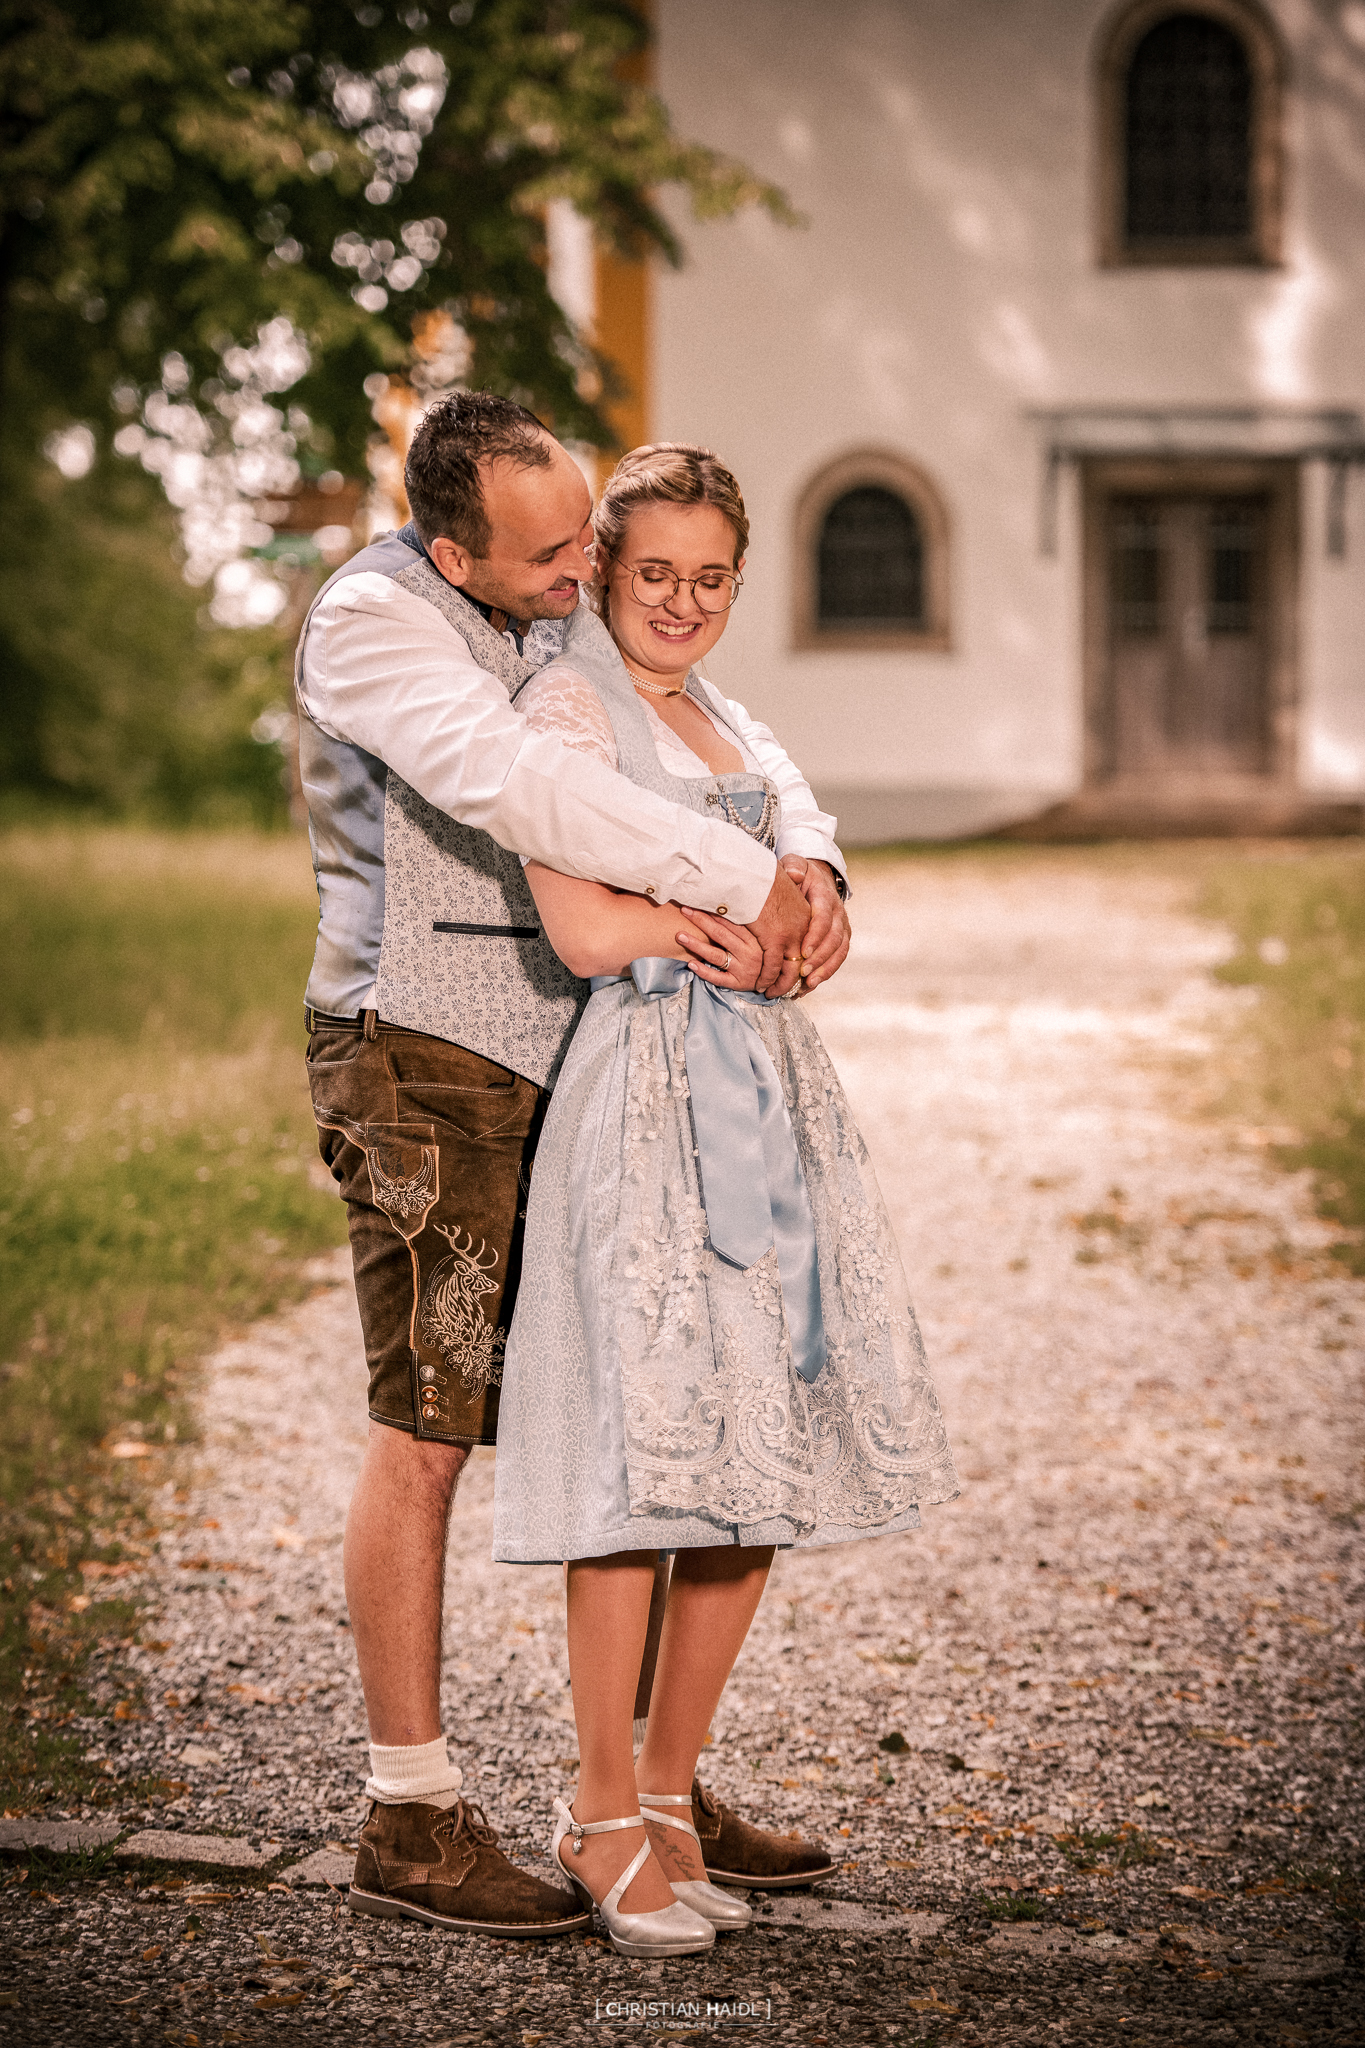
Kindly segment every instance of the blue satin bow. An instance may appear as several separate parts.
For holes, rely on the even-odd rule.
[[[755,1265],[775,1243],[795,1370],[807,1384],[815,1380],[827,1360],[813,1215],[777,1072],[762,1041],[739,1006],[767,1000],[755,992],[725,990],[696,977],[685,961],[649,956],[630,963],[630,975],[641,997],[660,999],[676,994],[692,979],[692,998],[684,1043],[703,1198],[711,1248],[741,1270]],[[598,977],[591,987],[607,987],[619,977]]]

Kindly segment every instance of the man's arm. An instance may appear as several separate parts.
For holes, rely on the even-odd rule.
[[[728,825],[672,804],[530,727],[512,706],[502,685],[477,665],[466,642],[432,605],[379,574],[344,577],[313,610],[299,690],[308,714],[325,730],[380,758],[439,810],[491,835],[500,844],[570,875],[608,883],[658,902],[668,900],[721,914],[753,927],[765,949],[760,988],[781,990],[795,975],[783,958],[799,953],[810,910],[770,853]]]

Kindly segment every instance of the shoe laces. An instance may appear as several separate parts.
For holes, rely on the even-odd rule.
[[[449,1831],[452,1841],[465,1834],[479,1847],[496,1847],[498,1836],[479,1805],[460,1797],[449,1811],[446,1820],[438,1824],[441,1832]]]
[[[694,1781],[694,1794],[703,1812],[710,1816],[714,1816],[720,1809],[720,1803],[716,1795],[698,1781]]]

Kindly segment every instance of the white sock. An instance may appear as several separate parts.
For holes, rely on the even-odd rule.
[[[462,1787],[462,1771],[448,1759],[446,1738],[443,1734],[430,1742],[412,1745],[386,1746],[370,1743],[371,1775],[365,1783],[365,1796],[382,1804],[422,1803],[446,1809],[454,1806]]]
[[[647,1729],[648,1715],[633,1718],[633,1748],[637,1756],[644,1742]]]

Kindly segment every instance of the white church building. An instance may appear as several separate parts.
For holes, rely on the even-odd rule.
[[[700,136],[784,187],[805,224],[786,228],[755,211],[720,226],[677,220],[689,257],[683,270],[575,261],[572,234],[559,233],[554,257],[564,288],[629,380],[616,420],[622,440],[683,439],[712,445],[738,474],[754,526],[744,588],[710,673],[776,730],[852,843],[962,835],[1012,826],[1050,831],[1360,829],[1365,788],[1365,4],[1360,0],[861,0],[656,0],[654,78],[681,134]]]

